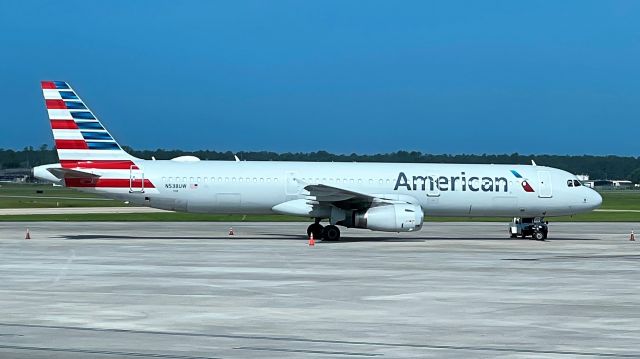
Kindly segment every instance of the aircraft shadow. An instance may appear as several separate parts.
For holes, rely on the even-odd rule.
[[[155,240],[204,240],[225,239],[234,238],[230,236],[143,236],[121,235],[63,235],[59,237],[61,238],[69,240],[110,240],[131,239],[146,240],[144,239]]]
[[[244,236],[240,235],[232,236],[227,235],[215,236],[145,236],[123,235],[87,234],[79,235],[62,235],[58,237],[68,240],[170,240],[283,240],[306,241],[308,240],[307,236],[296,234],[264,233],[260,233],[254,236]],[[392,238],[381,236],[370,236],[366,237],[343,237],[338,241],[332,241],[318,240],[318,242],[333,244],[360,242],[395,242],[399,243],[412,242],[441,241],[472,241],[476,242],[489,241],[534,241],[531,239],[489,238],[473,237],[430,237],[426,236],[416,237]],[[541,242],[566,241],[597,241],[602,239],[594,238],[550,238]]]

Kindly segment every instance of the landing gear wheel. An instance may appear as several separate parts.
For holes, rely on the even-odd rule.
[[[543,241],[545,238],[545,234],[543,232],[539,231],[535,231],[533,234],[533,239],[540,241]]]
[[[324,228],[323,240],[324,239],[328,241],[338,241],[340,238],[340,231],[338,227],[334,225],[329,225]]]
[[[314,239],[321,239],[323,235],[324,228],[321,224],[317,223],[312,223],[307,229],[307,235],[309,238],[313,232],[313,235]]]

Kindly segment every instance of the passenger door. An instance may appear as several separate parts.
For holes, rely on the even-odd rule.
[[[129,191],[131,193],[145,193],[144,182],[144,172],[135,165],[130,166],[130,177],[129,182],[130,186]]]
[[[538,171],[539,188],[538,193],[539,198],[552,198],[552,185],[550,173],[549,171]]]

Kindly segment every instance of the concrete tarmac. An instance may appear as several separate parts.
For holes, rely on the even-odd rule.
[[[343,230],[343,242],[317,242],[316,247],[307,247],[304,223],[232,223],[237,235],[227,236],[229,224],[215,223],[0,223],[0,358],[166,358],[183,359],[210,358],[640,358],[640,242],[628,241],[630,230],[640,230],[638,223],[552,223],[548,242],[506,238],[507,224],[489,223],[427,223],[420,233],[394,234],[355,230]],[[23,240],[27,225],[33,239]]]

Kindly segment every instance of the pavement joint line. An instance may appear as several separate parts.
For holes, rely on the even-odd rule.
[[[636,358],[640,357],[640,352],[631,354],[619,353],[595,352],[583,352],[572,350],[549,350],[518,348],[464,345],[393,343],[362,341],[337,340],[288,337],[261,335],[243,335],[196,333],[161,331],[152,331],[110,328],[101,328],[43,325],[9,323],[0,323],[1,326],[33,328],[52,329],[58,329],[103,332],[159,335],[178,336],[233,339],[282,341],[324,344],[363,345],[385,347],[450,350],[473,351],[500,352],[530,354],[546,354],[580,356],[589,356],[615,358]],[[182,358],[177,356],[167,356],[165,357],[157,356],[163,358]],[[193,357],[185,356],[184,358],[190,359],[203,357]]]
[[[222,359],[218,357],[190,356],[186,355],[159,354],[157,353],[130,352],[118,351],[96,350],[87,349],[69,348],[42,347],[36,346],[0,345],[0,349],[7,349],[32,351],[58,352],[88,354],[109,355],[124,357],[122,356],[135,357],[147,357],[152,358],[175,359]]]
[[[321,354],[334,355],[357,356],[364,356],[368,357],[383,356],[383,354],[369,353],[348,352],[342,351],[332,351],[318,350],[296,349],[277,348],[259,347],[235,347],[232,349],[239,350],[266,351],[277,352],[299,353],[310,354]]]

